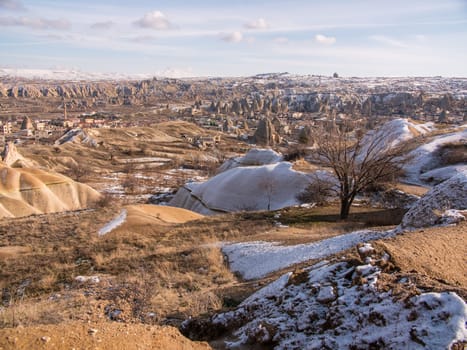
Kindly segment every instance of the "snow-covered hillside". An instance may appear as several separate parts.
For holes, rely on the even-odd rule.
[[[421,183],[434,181],[435,184],[445,180],[450,177],[455,175],[459,172],[467,170],[467,158],[464,163],[453,166],[440,167],[440,159],[438,159],[436,152],[441,146],[446,144],[462,142],[467,144],[467,129],[461,129],[461,130],[443,135],[436,136],[430,141],[418,147],[410,153],[411,161],[405,166],[406,178],[409,182],[418,184]]]
[[[84,144],[89,146],[96,147],[98,143],[95,139],[90,136],[87,132],[80,128],[74,128],[65,133],[64,135],[55,141],[56,146],[57,145],[61,145],[69,142],[73,143]]]
[[[278,153],[270,149],[251,149],[248,153],[243,156],[229,159],[220,166],[219,173],[236,167],[243,166],[256,166],[261,165],[272,164],[277,163],[283,160],[283,157]]]
[[[211,214],[216,211],[227,212],[246,210],[274,210],[298,204],[297,195],[304,190],[310,182],[310,177],[304,173],[293,170],[290,162],[276,162],[281,158],[278,154],[258,151],[247,155],[241,161],[250,164],[262,164],[266,161],[266,165],[236,166],[230,162],[227,169],[205,182],[199,183],[189,183],[179,190],[169,204],[173,206],[181,207],[204,214]]]
[[[434,127],[433,123],[418,124],[408,119],[398,118],[384,124],[377,130],[368,132],[365,136],[362,143],[364,145],[364,150],[360,153],[365,154],[369,151],[365,147],[369,145],[372,141],[376,139],[380,148],[378,148],[374,151],[379,151],[394,147],[401,143],[433,131]]]
[[[242,302],[235,310],[215,315],[207,322],[207,327],[230,333],[232,337],[226,343],[227,348],[234,349],[246,344],[253,346],[258,345],[276,349],[447,349],[454,343],[466,339],[467,306],[459,296],[452,292],[412,294],[405,299],[397,296],[392,290],[378,289],[378,280],[389,258],[386,253],[376,254],[374,248],[368,243],[359,248],[360,253],[365,262],[357,263],[353,261],[333,262],[323,261],[302,272],[286,274],[257,292]],[[196,320],[186,320],[181,329],[188,335],[196,326]],[[399,283],[401,287],[408,288],[408,282],[402,279]]]

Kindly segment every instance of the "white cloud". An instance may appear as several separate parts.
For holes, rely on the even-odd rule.
[[[9,10],[23,10],[25,9],[22,3],[18,0],[0,0],[0,8],[3,8]]]
[[[0,17],[0,26],[13,26],[28,27],[34,29],[69,29],[72,25],[66,20],[55,20],[40,18],[18,17],[20,18],[12,17]]]
[[[242,41],[243,39],[243,35],[241,32],[237,31],[229,33],[222,33],[220,37],[224,41],[232,43],[237,43]]]
[[[315,42],[320,43],[318,44],[330,45],[334,44],[336,42],[336,38],[335,37],[327,36],[321,34],[317,34],[314,38]]]
[[[106,21],[102,22],[97,22],[91,25],[91,28],[94,29],[104,30],[109,29],[115,25],[116,24],[112,21]]]
[[[407,48],[408,46],[407,44],[399,40],[389,37],[381,35],[373,35],[369,37],[372,40],[382,44],[391,46],[396,47],[403,48]]]
[[[158,30],[165,30],[174,29],[175,27],[167,18],[161,11],[153,11],[145,14],[144,17],[134,22],[134,24],[140,27]]]
[[[264,18],[259,18],[255,20],[247,23],[243,26],[248,29],[263,30],[269,28],[269,25]]]

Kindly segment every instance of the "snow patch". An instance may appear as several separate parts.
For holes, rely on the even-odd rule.
[[[94,284],[100,283],[100,279],[99,276],[82,276],[80,275],[75,277],[75,281],[79,282],[80,283],[86,283],[88,282]]]
[[[127,215],[127,211],[126,209],[122,209],[119,215],[114,219],[109,222],[103,227],[99,230],[98,235],[102,236],[110,232],[119,226],[123,224],[126,220]]]
[[[385,231],[381,232],[364,230],[354,232],[313,243],[303,244],[291,246],[282,246],[276,243],[266,242],[248,242],[229,244],[224,245],[222,249],[223,253],[228,257],[229,265],[231,270],[238,273],[245,279],[249,280],[263,277],[272,272],[280,270],[295,264],[307,261],[313,259],[323,258],[352,247],[360,243],[392,236],[395,231]]]
[[[360,153],[363,157],[368,153],[372,154],[387,150],[415,137],[426,134],[434,129],[433,123],[420,124],[416,124],[407,119],[400,118],[389,121],[376,130],[367,132],[362,142],[363,147]],[[367,149],[374,139],[378,140],[377,147],[373,150]]]
[[[448,166],[439,168],[427,171],[425,173],[421,174],[419,178],[423,181],[431,184],[436,185],[453,177],[462,172],[467,172],[467,165],[452,165]]]

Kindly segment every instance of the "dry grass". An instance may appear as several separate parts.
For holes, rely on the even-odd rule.
[[[397,183],[394,187],[406,193],[411,194],[418,196],[422,196],[426,194],[428,192],[429,188],[421,186],[415,185],[410,185],[401,183]]]
[[[275,212],[262,212],[227,214],[179,224],[152,224],[143,222],[133,225],[124,225],[102,237],[98,237],[97,231],[120,211],[120,206],[112,208],[107,207],[90,210],[3,220],[0,224],[0,246],[18,246],[26,248],[0,259],[0,288],[4,305],[0,327],[10,326],[14,324],[29,324],[59,322],[70,317],[82,320],[108,316],[105,310],[110,308],[122,310],[121,319],[127,321],[176,324],[186,317],[209,313],[229,305],[252,288],[250,284],[239,282],[227,267],[218,245],[219,241],[274,240],[288,244],[314,241],[371,225],[394,224],[394,213],[356,208],[348,221],[336,221],[339,209],[335,206],[311,209],[293,208],[282,210],[280,221],[291,226],[285,229],[275,227]],[[91,276],[98,275],[102,281],[97,284],[79,283],[74,280],[77,275]],[[50,305],[49,297],[58,293],[61,301]],[[47,310],[48,304],[55,315],[51,321],[43,310]],[[35,305],[27,314],[25,305]],[[387,223],[388,216],[393,220]]]
[[[38,216],[13,220],[9,219],[0,223],[0,245],[27,247],[14,254],[14,249],[0,261],[0,287],[4,304],[9,306],[3,310],[2,327],[13,325],[12,315],[23,309],[22,305],[29,300],[46,298],[54,293],[69,293],[78,291],[81,295],[92,292],[93,300],[102,300],[126,311],[126,318],[147,321],[147,313],[155,312],[159,322],[175,312],[185,316],[201,314],[220,308],[224,302],[215,293],[217,287],[235,283],[235,279],[225,265],[219,248],[209,243],[239,234],[228,221],[222,225],[217,217],[200,222],[172,225],[139,225],[135,231],[129,229],[111,233],[99,239],[97,230],[116,215],[118,208]],[[92,287],[78,284],[73,279],[79,275],[100,275],[113,287],[109,290],[100,285]],[[42,311],[30,308],[31,315],[21,311],[21,323],[49,323]],[[60,316],[64,313],[57,311]]]

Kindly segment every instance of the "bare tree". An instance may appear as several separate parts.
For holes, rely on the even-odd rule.
[[[340,211],[341,220],[347,218],[352,204],[357,194],[370,186],[380,182],[387,181],[400,174],[403,165],[407,160],[408,149],[405,142],[397,142],[397,130],[390,130],[385,132],[381,129],[376,131],[364,134],[346,127],[342,128],[333,128],[327,132],[322,128],[318,128],[313,131],[313,136],[316,144],[312,159],[322,166],[332,169],[339,183],[339,194],[341,206]]]
[[[277,186],[276,182],[272,176],[268,174],[268,175],[261,180],[259,184],[260,189],[265,193],[267,200],[267,211],[271,210],[271,206],[273,197],[276,194],[277,190]]]

